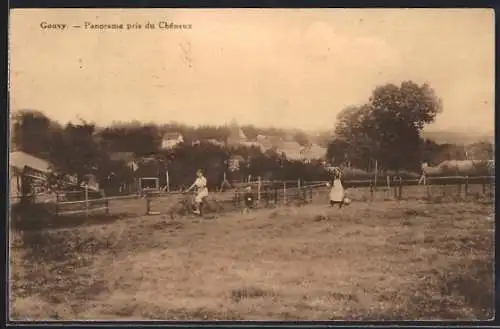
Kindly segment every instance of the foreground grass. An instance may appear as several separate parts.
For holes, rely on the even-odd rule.
[[[428,204],[415,202],[396,202],[356,203],[342,210],[317,205],[257,211],[248,215],[226,214],[214,220],[172,220],[156,216],[119,220],[108,224],[80,226],[76,228],[14,233],[11,250],[11,318],[19,320],[36,319],[84,319],[91,320],[172,319],[189,320],[200,319],[293,320],[366,319],[490,319],[493,315],[493,245],[494,227],[492,207],[471,203]]]

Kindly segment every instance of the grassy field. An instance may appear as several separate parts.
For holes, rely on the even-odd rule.
[[[214,219],[199,219],[192,217],[172,220],[164,216],[111,218],[104,223],[91,222],[72,227],[19,232],[11,232],[11,280],[10,311],[12,320],[44,319],[121,320],[143,319],[168,320],[195,320],[206,319],[291,320],[464,319],[488,319],[492,317],[494,304],[493,267],[494,233],[493,206],[476,203],[425,203],[421,201],[381,201],[372,203],[355,202],[343,209],[332,209],[322,205],[257,210],[251,214],[225,213]]]

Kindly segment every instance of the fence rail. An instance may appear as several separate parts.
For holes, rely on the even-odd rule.
[[[347,189],[346,194],[351,200],[370,201],[393,199],[427,199],[449,197],[456,199],[466,200],[472,197],[476,198],[481,197],[493,200],[495,192],[495,177],[491,176],[471,177],[450,176],[446,177],[427,177],[425,184],[420,184],[418,179],[404,179],[382,181],[376,186],[374,180],[349,180],[345,182]],[[210,198],[233,209],[237,209],[245,206],[243,198],[246,192],[244,187],[250,186],[258,207],[276,204],[327,202],[329,189],[327,185],[328,181],[305,181],[301,180],[277,181],[259,181],[243,184],[237,184],[235,189],[210,193]],[[166,211],[187,196],[182,192],[167,192],[159,190],[129,195],[95,198],[89,198],[89,194],[85,192],[85,200],[55,202],[55,216],[80,215],[90,216],[96,214],[131,213],[142,215],[156,211],[154,210]]]

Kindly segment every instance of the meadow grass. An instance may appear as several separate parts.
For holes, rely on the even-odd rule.
[[[12,320],[62,319],[67,320],[139,320],[360,320],[443,319],[488,319],[493,316],[494,302],[493,268],[494,234],[493,207],[475,203],[428,203],[421,201],[379,201],[375,202],[355,202],[341,210],[320,204],[257,210],[245,215],[235,212],[222,214],[215,219],[196,219],[191,217],[171,219],[164,215],[121,218],[101,224],[96,222],[65,228],[25,231],[11,231],[10,271],[11,275],[10,311]]]

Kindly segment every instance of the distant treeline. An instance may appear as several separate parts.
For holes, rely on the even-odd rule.
[[[235,133],[232,125],[193,127],[176,123],[163,124],[134,122],[124,123],[117,122],[103,128],[84,121],[62,125],[52,120],[39,111],[23,110],[14,113],[11,131],[12,147],[47,160],[54,165],[54,171],[62,175],[73,175],[80,181],[88,174],[93,174],[102,186],[116,187],[121,184],[132,184],[135,177],[153,176],[159,177],[162,185],[166,183],[166,172],[168,168],[171,188],[179,188],[193,182],[196,169],[203,169],[207,176],[210,188],[214,189],[222,183],[225,174],[229,181],[240,181],[251,176],[260,176],[267,180],[294,180],[299,178],[311,181],[328,179],[329,175],[320,160],[309,163],[288,160],[285,155],[272,150],[263,151],[258,147],[231,146],[226,142]],[[328,147],[324,160],[331,165],[344,166],[346,177],[362,179],[371,176],[376,168],[381,177],[393,173],[411,177],[420,174],[422,161],[435,166],[447,160],[489,160],[493,158],[493,141],[482,141],[469,145],[441,144],[422,138],[422,130],[425,125],[431,123],[442,110],[441,102],[430,86],[417,84],[411,81],[403,81],[400,86],[389,84],[375,88],[371,97],[364,105],[346,107],[338,116],[331,135],[325,134],[313,136],[298,129],[260,128],[250,125],[239,127],[250,141],[260,135],[295,139],[301,146],[313,143]],[[162,141],[165,133],[181,133],[185,142],[170,150],[162,150]],[[230,170],[230,159],[238,159],[239,168],[234,172]],[[131,159],[135,159],[139,168],[134,173],[131,169]],[[125,152],[132,154],[131,158],[113,156]],[[479,173],[487,174],[487,164],[485,170],[474,168]],[[445,174],[458,171],[454,167],[448,170]],[[215,139],[219,144],[209,143]]]
[[[302,178],[313,180],[329,178],[319,161],[312,164],[306,164],[296,161],[288,161],[283,155],[270,150],[263,152],[260,148],[243,146],[233,147],[223,146],[230,134],[230,128],[226,126],[209,126],[191,127],[176,123],[162,125],[150,124],[142,124],[138,122],[124,123],[116,123],[103,128],[87,122],[69,123],[63,126],[38,111],[25,110],[14,113],[12,129],[12,148],[21,150],[49,161],[60,176],[69,175],[76,176],[79,182],[88,174],[95,175],[101,186],[125,184],[133,184],[135,177],[159,177],[161,185],[166,184],[166,172],[168,168],[171,188],[179,188],[192,183],[196,169],[203,169],[208,177],[210,187],[214,189],[220,186],[224,178],[224,173],[229,181],[239,181],[250,176],[277,180]],[[286,137],[289,132],[275,128],[261,129],[249,125],[241,127],[250,140],[258,135]],[[161,149],[162,137],[169,132],[182,133],[185,142],[170,150]],[[130,152],[138,165],[137,171],[132,172],[128,159],[115,159],[112,154]],[[239,170],[232,172],[229,168],[230,157],[238,159]],[[220,141],[222,145],[216,145],[207,141],[211,139]],[[305,134],[296,133],[298,139],[303,139]],[[191,142],[201,141],[198,145]]]

